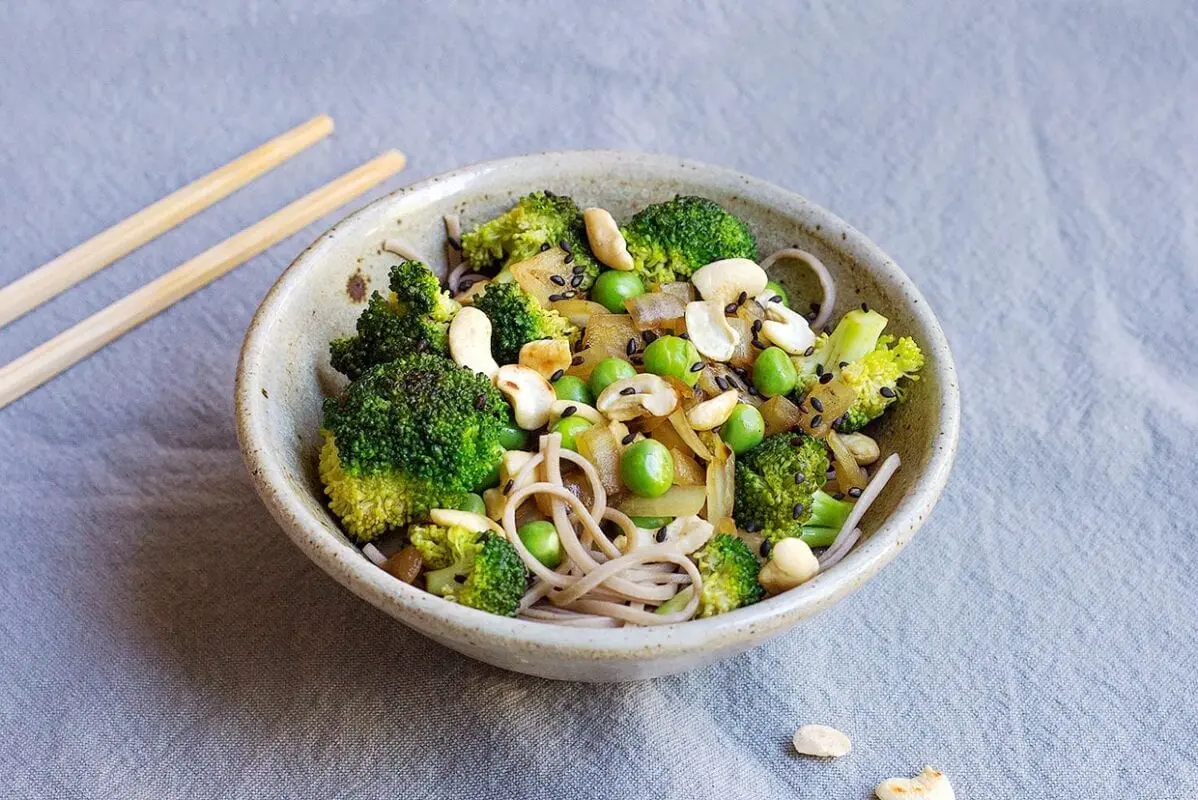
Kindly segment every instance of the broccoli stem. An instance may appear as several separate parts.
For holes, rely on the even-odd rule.
[[[828,344],[825,371],[836,371],[840,363],[852,363],[858,361],[874,349],[888,321],[886,317],[873,310],[865,311],[854,309],[844,315],[832,333]]]
[[[655,609],[655,613],[660,614],[667,614],[682,610],[691,599],[694,593],[694,585],[686,587],[678,592]]]
[[[836,499],[822,490],[817,490],[812,497],[812,513],[808,520],[803,524],[800,538],[811,547],[827,547],[832,544],[853,509],[853,503]]]
[[[438,570],[430,571],[425,574],[426,588],[428,592],[444,597],[454,593],[462,585],[458,579],[466,574],[470,566],[461,562],[455,562],[449,566]]]

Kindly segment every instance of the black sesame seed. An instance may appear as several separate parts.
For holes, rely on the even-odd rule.
[[[844,499],[844,494],[839,492],[832,494],[833,499],[837,500],[839,501]]]
[[[831,468],[827,471],[825,476],[827,480],[833,480],[836,475],[835,468]]]
[[[861,310],[864,312],[868,313],[869,311],[869,307],[867,303],[863,301],[860,305]]]
[[[805,482],[806,478],[805,474],[800,472],[795,474],[794,479],[796,484],[801,484]]]
[[[514,479],[508,481],[505,485],[503,489],[503,494],[506,494],[510,492],[514,486]]]
[[[564,239],[559,240],[558,245],[560,248],[568,253],[572,252],[572,248],[567,240],[563,238]]]
[[[424,352],[428,347],[428,342],[424,339],[420,339],[416,344],[415,348],[417,352]]]
[[[655,538],[658,543],[665,542],[667,535],[667,527],[663,526],[656,533]]]
[[[574,260],[574,254],[571,252],[567,252],[567,253],[563,260],[563,263],[568,264],[572,263]]]
[[[619,394],[623,396],[630,396],[637,393],[636,387],[630,386],[624,388],[620,390]]]
[[[690,372],[699,372],[703,370],[705,365],[702,361],[692,364],[690,368]]]
[[[721,376],[716,376],[714,380],[718,388],[722,391],[727,391],[729,387],[727,380]]]
[[[781,303],[784,299],[779,295],[776,294],[769,298],[769,302],[777,303]]]
[[[475,397],[474,405],[476,409],[481,411],[486,405],[486,397],[484,394],[480,394]]]
[[[813,355],[815,351],[814,345],[808,347],[804,353],[804,357],[809,357]]]
[[[626,354],[631,355],[637,351],[638,347],[638,342],[636,338],[630,338],[626,345]]]
[[[565,374],[565,369],[558,369],[552,374],[550,378],[551,382],[555,382],[561,379]]]
[[[541,253],[549,250],[551,246],[550,244],[546,242],[541,244],[540,249]]]
[[[813,409],[817,412],[821,413],[825,410],[822,401],[817,397],[811,397],[810,402]]]
[[[459,293],[467,291],[475,282],[471,280],[463,280],[458,283],[455,293]]]
[[[635,439],[637,433],[630,433],[626,435],[621,439],[621,445],[628,445],[632,443]]]
[[[803,503],[796,503],[792,510],[792,518],[796,520],[801,518],[805,509]]]
[[[576,288],[580,287],[585,277],[581,274],[574,274],[570,281],[570,286]]]
[[[888,386],[883,386],[879,391],[882,396],[888,398],[892,398],[896,396],[896,394],[894,390]]]
[[[752,533],[759,531],[761,526],[755,521],[751,521],[745,524],[745,531]]]
[[[584,362],[584,358],[580,355],[572,357],[571,362],[573,366],[579,366]]]
[[[822,364],[817,363],[815,366],[815,375],[820,376],[824,373],[824,368]]]
[[[810,427],[813,429],[819,428],[823,421],[822,415],[817,414],[811,418],[810,423]]]
[[[860,497],[863,491],[858,487],[853,487],[848,490],[849,496],[855,499]]]
[[[759,395],[759,391],[752,385],[747,386],[747,390],[750,395],[755,397]]]
[[[562,299],[562,295],[558,294],[550,294],[548,298],[549,302],[554,302],[558,301]]]
[[[689,340],[690,338],[689,334],[685,332],[681,332],[683,333],[678,334],[678,337],[684,340]]]
[[[576,264],[572,269],[573,274],[582,274],[585,270],[585,265],[580,264]]]
[[[646,345],[651,343],[657,339],[658,337],[656,333],[650,330],[647,330],[642,334],[642,338]]]
[[[544,196],[551,199],[556,197],[556,194],[550,190],[546,189],[543,192]]]
[[[729,303],[724,309],[726,315],[735,315],[738,307],[736,303]]]
[[[767,349],[768,346],[755,336],[754,336],[751,341],[752,346],[758,349],[762,350]]]
[[[582,352],[589,349],[590,345],[585,343],[578,348],[576,352]],[[584,336],[587,328],[582,328],[578,331],[580,336]]]
[[[454,581],[458,583],[464,583],[466,580],[466,576],[462,575],[454,575]]]
[[[742,305],[746,302],[747,298],[747,292],[743,291],[738,295],[737,301],[736,301],[738,305]]]
[[[755,319],[752,325],[752,331],[755,335],[762,329],[763,325],[763,321],[759,319]]]
[[[834,377],[832,373],[826,372],[820,376],[819,381],[820,384],[826,384],[832,381]]]
[[[801,447],[804,443],[804,439],[796,436],[790,440],[790,445],[794,447]]]
[[[643,355],[638,354],[633,355],[628,358],[630,362],[635,365],[642,365],[644,361]]]
[[[762,542],[759,549],[760,555],[764,558],[768,557],[772,549],[772,543],[767,539]]]
[[[566,418],[571,416],[577,412],[577,406],[573,405],[569,405],[563,410],[561,414],[561,418]]]
[[[554,275],[550,276],[550,280],[555,284],[561,286],[566,286],[566,280],[560,275]]]

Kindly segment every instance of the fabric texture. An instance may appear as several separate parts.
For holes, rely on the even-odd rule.
[[[888,251],[926,293],[954,345],[965,407],[959,459],[941,504],[908,549],[860,592],[773,642],[706,671],[644,683],[587,687],[495,671],[431,644],[342,590],[290,545],[257,500],[238,455],[230,400],[239,344],[257,302],[292,257],[333,219],[312,226],[0,412],[0,796],[18,798],[868,797],[877,781],[934,764],[951,776],[961,798],[1194,797],[1198,792],[1198,550],[1195,542],[1198,352],[1189,324],[1198,309],[1198,6],[1182,1],[1068,3],[511,3],[110,3],[7,3],[0,32],[0,281],[5,283],[282,130],[325,110],[339,123],[334,137],[0,332],[0,364],[387,146],[404,149],[411,165],[388,189],[469,162],[545,149],[619,147],[680,154],[768,178],[837,212]],[[830,723],[851,735],[853,754],[829,763],[794,756],[788,738],[804,722]]]

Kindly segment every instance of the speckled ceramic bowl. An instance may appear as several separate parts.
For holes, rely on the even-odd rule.
[[[564,680],[613,681],[648,678],[701,667],[750,648],[825,609],[868,580],[907,543],[931,511],[948,477],[958,437],[959,401],[955,371],[945,336],[927,303],[905,274],[873,243],[831,213],[786,190],[733,171],[663,156],[603,150],[530,155],[472,166],[420,182],[373,203],[337,224],[303,252],[280,278],[257,311],[244,342],[236,389],[236,417],[243,456],[262,500],[295,544],[334,578],[356,594],[422,634],[473,658],[514,671]],[[399,236],[425,255],[434,270],[444,273],[442,214],[459,212],[465,228],[503,211],[520,196],[543,187],[572,195],[583,205],[601,205],[621,219],[650,203],[682,193],[711,197],[751,224],[763,254],[794,243],[818,255],[836,276],[840,292],[838,314],[864,300],[890,318],[892,329],[916,337],[929,361],[906,401],[890,412],[875,432],[884,452],[898,451],[904,466],[861,524],[867,536],[841,563],[801,587],[748,608],[714,618],[661,627],[594,630],[559,627],[494,616],[445,601],[401,582],[369,563],[346,538],[325,506],[316,468],[322,396],[334,389],[328,363],[328,341],[352,330],[366,292],[386,286],[386,270],[395,259],[379,250],[385,237]],[[799,275],[775,275],[797,298],[811,297]]]

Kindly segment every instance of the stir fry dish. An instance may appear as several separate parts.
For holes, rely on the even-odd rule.
[[[453,603],[540,623],[588,627],[671,624],[726,613],[801,585],[844,558],[861,538],[861,518],[900,465],[868,433],[871,424],[902,400],[925,360],[915,340],[887,332],[888,319],[864,303],[833,320],[837,285],[817,257],[794,247],[760,259],[751,227],[710,199],[682,196],[646,207],[620,225],[604,208],[581,208],[569,197],[544,190],[522,197],[510,210],[463,233],[457,216],[445,217],[449,274],[443,284],[404,243],[388,239],[383,248],[398,255],[385,292],[372,294],[351,333],[330,343],[331,363],[350,383],[324,403],[319,471],[331,511],[366,557],[396,578]],[[770,274],[780,263],[812,273],[823,293],[801,307]]]

